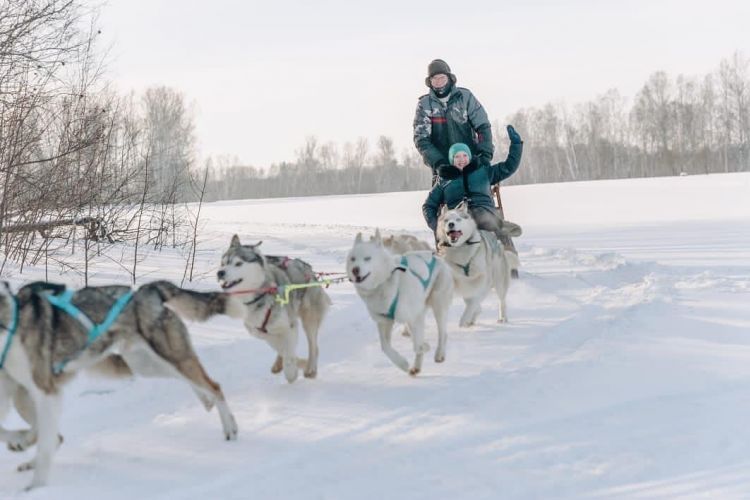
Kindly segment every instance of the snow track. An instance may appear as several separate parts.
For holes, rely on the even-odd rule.
[[[450,313],[447,361],[439,366],[427,355],[422,374],[413,379],[396,369],[380,351],[375,327],[349,283],[329,289],[334,305],[321,333],[319,378],[289,385],[269,372],[274,355],[266,345],[248,336],[237,322],[223,318],[190,327],[196,347],[210,375],[221,383],[241,430],[238,443],[223,442],[216,412],[206,413],[188,388],[175,380],[76,380],[67,393],[61,427],[66,439],[57,456],[50,486],[28,494],[18,494],[29,478],[12,468],[32,455],[0,451],[0,497],[44,499],[91,498],[272,498],[356,499],[639,498],[665,497],[746,498],[750,493],[750,309],[750,210],[735,203],[750,192],[750,174],[505,188],[506,208],[526,231],[518,241],[523,268],[509,291],[509,325],[497,325],[495,298],[487,298],[477,326],[466,330],[456,327],[463,305],[457,298]],[[262,240],[265,252],[304,257],[319,270],[338,271],[357,230],[404,229],[428,239],[417,212],[425,193],[398,193],[360,197],[210,203],[199,258],[202,276],[196,288],[215,289],[213,274],[222,251],[235,231],[247,242]],[[623,199],[642,189],[641,204],[658,206],[659,189],[668,189],[670,203],[693,206],[698,180],[712,194],[699,222],[678,206],[637,222],[622,220]],[[153,255],[146,263],[159,271],[148,278],[178,278],[183,271],[172,255]],[[555,200],[569,200],[577,219],[543,226],[560,212]],[[605,198],[610,204],[590,209],[590,221],[577,206]],[[410,341],[395,334],[395,348],[411,358]],[[100,266],[100,281],[112,280],[118,270]],[[425,337],[435,347],[436,329],[430,317]],[[11,428],[22,425],[14,414],[4,422]],[[534,206],[526,224],[524,207]]]

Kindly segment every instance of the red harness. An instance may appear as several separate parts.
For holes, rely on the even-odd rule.
[[[256,329],[262,333],[267,334],[268,334],[267,328],[266,328],[271,315],[272,307],[273,309],[273,305],[269,306],[266,312],[263,322],[260,327],[256,327]]]
[[[277,286],[269,286],[269,287],[231,292],[224,292],[231,295],[260,294],[259,298],[264,295],[278,293],[279,289]],[[261,326],[256,328],[260,333],[268,334],[267,327],[274,305],[273,302],[268,308],[266,312]],[[324,276],[337,275],[345,274],[346,273],[323,272],[317,272],[315,277],[307,275],[305,276],[307,283],[315,279],[319,279]],[[285,256],[283,260],[277,265],[287,271],[289,263],[294,259],[287,256]],[[330,283],[341,281],[348,278],[335,278],[324,285],[327,289]]]
[[[241,295],[253,293],[261,294],[254,300],[258,300],[265,295],[272,293],[274,294],[278,292],[278,288],[275,286],[270,286],[270,287],[232,292],[225,292],[230,295]],[[264,319],[260,327],[255,328],[260,332],[268,335],[267,327],[274,304],[273,302],[267,309]],[[244,305],[251,305],[254,301],[249,302]]]

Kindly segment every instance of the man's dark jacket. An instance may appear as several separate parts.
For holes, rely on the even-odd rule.
[[[448,150],[455,143],[464,143],[470,147],[473,156],[479,158],[479,163],[488,165],[493,155],[492,133],[490,124],[484,108],[469,90],[461,87],[454,87],[445,105],[441,102],[433,90],[419,98],[414,120],[414,142],[424,161],[435,173],[440,165],[449,165]]]

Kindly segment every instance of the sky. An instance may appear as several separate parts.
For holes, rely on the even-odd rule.
[[[141,91],[150,86],[166,85],[182,91],[194,110],[199,154],[237,157],[243,164],[261,167],[295,158],[295,152],[309,135],[340,144],[366,136],[373,150],[378,135],[390,135],[399,152],[412,147],[412,122],[418,96],[428,91],[424,84],[427,64],[436,57],[447,60],[461,85],[471,89],[486,109],[491,120],[504,125],[508,116],[518,109],[552,102],[573,104],[591,99],[615,87],[626,97],[633,97],[651,73],[661,69],[672,75],[703,75],[716,69],[720,61],[738,51],[750,57],[750,37],[747,33],[750,2],[730,0],[700,1],[628,1],[474,0],[469,4],[441,0],[358,2],[350,0],[284,1],[111,0],[101,5],[102,46],[109,47],[108,76],[122,92]]]

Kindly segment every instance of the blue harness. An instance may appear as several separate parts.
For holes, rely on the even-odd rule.
[[[3,367],[13,339],[16,333],[18,324],[18,316],[19,310],[17,301],[15,297],[11,296],[13,303],[12,315],[10,325],[4,327],[8,333],[4,347],[0,356],[0,369],[4,368]]]
[[[86,344],[76,353],[72,356],[60,362],[56,363],[53,367],[53,373],[57,375],[61,373],[67,364],[93,343],[97,339],[107,331],[117,319],[134,295],[134,291],[131,290],[119,297],[107,314],[103,322],[99,324],[95,324],[87,315],[72,303],[72,298],[75,292],[72,290],[66,290],[59,295],[45,294],[46,299],[54,306],[60,309],[78,321],[88,330]]]
[[[437,262],[435,255],[432,255],[432,259],[428,262],[425,260],[428,270],[428,275],[426,279],[424,279],[411,269],[408,267],[408,260],[406,256],[402,256],[399,266],[395,270],[407,271],[407,270],[419,280],[425,290],[427,290],[433,274],[433,272]],[[381,315],[389,319],[394,320],[399,297],[399,292],[398,290],[388,310],[388,312]]]

